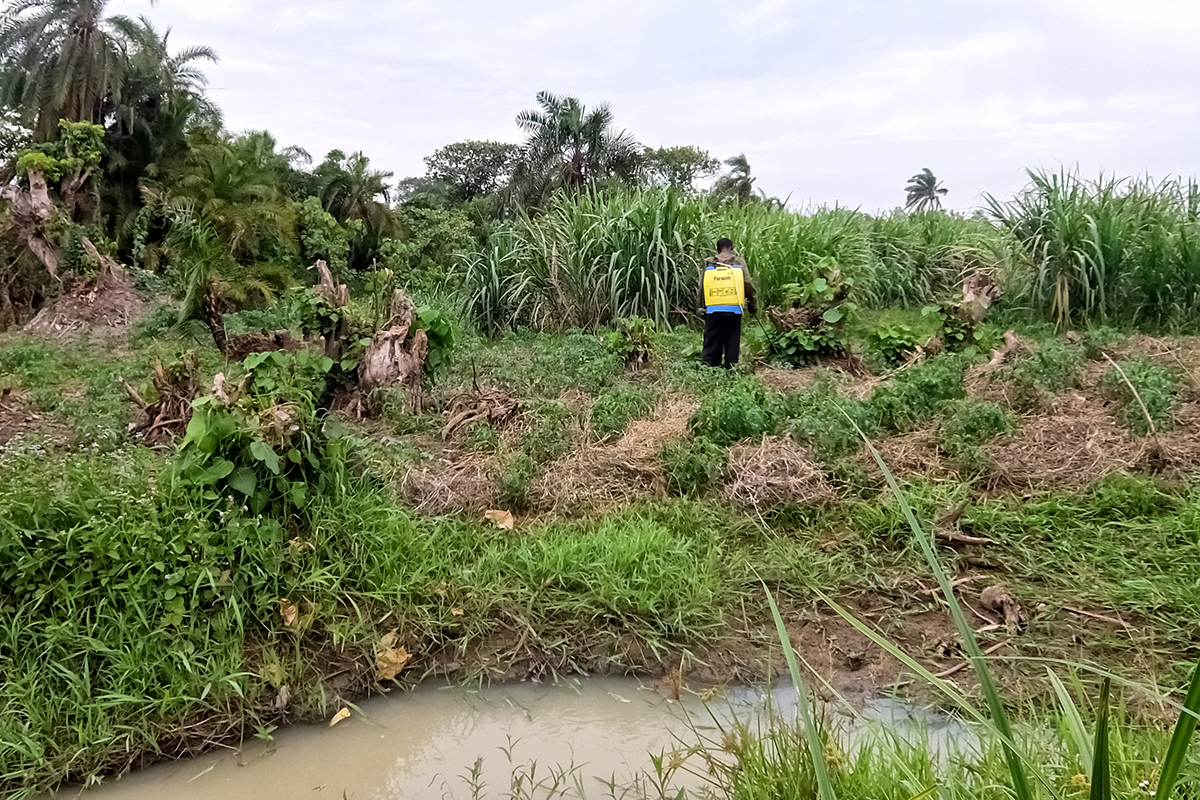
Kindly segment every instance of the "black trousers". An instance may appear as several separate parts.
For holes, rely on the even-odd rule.
[[[703,361],[707,366],[731,368],[738,363],[739,358],[742,314],[727,312],[715,312],[706,315],[702,355]]]

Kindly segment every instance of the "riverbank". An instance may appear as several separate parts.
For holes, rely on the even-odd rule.
[[[128,437],[137,412],[124,389],[194,346],[177,340],[61,341],[13,335],[0,342],[6,382],[0,463],[0,659],[5,678],[0,699],[0,788],[16,796],[197,752],[283,724],[326,719],[364,696],[437,677],[481,683],[588,673],[642,675],[666,696],[782,675],[781,649],[765,602],[764,585],[781,600],[793,642],[833,694],[922,693],[923,685],[819,600],[831,595],[935,672],[971,687],[961,647],[905,520],[834,410],[877,421],[884,458],[894,461],[921,519],[937,532],[941,555],[1016,708],[1046,699],[1045,661],[1100,665],[1143,685],[1182,686],[1200,629],[1200,502],[1187,467],[1196,400],[1179,377],[1171,430],[1144,437],[1121,426],[1124,404],[1099,392],[1104,373],[1082,343],[1030,348],[993,381],[980,373],[984,361],[946,355],[886,378],[833,370],[760,371],[759,376],[706,376],[680,355],[694,334],[682,330],[655,341],[655,370],[631,372],[596,336],[520,337],[466,349],[427,409],[415,415],[397,400],[368,421],[336,409],[321,421],[322,454],[339,454],[288,514],[257,513],[238,493],[180,480],[174,446],[150,448]],[[467,398],[479,407],[514,398],[515,411],[448,430]],[[1133,690],[1126,699],[1132,716],[1156,719],[1162,708]],[[198,383],[207,387],[223,365],[201,348]],[[1198,348],[1187,339],[1160,358],[1189,363]],[[1154,344],[1131,339],[1128,359],[1147,358]],[[727,425],[741,431],[731,443],[707,438]]]

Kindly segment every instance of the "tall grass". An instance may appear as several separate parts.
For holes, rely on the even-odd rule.
[[[866,305],[923,304],[955,284],[966,269],[1004,270],[1011,248],[1005,233],[985,220],[938,213],[909,215],[899,212],[878,219],[854,210],[834,207],[799,213],[768,204],[733,206],[706,196],[683,197],[668,189],[637,192],[559,196],[537,217],[524,217],[494,234],[487,247],[464,258],[459,268],[468,314],[489,333],[528,325],[539,329],[594,328],[633,314],[663,322],[678,321],[694,310],[699,266],[715,249],[717,238],[730,237],[746,260],[765,304],[779,302],[786,284],[811,281],[819,269],[835,267],[854,280],[856,300]]]
[[[1085,323],[1112,323],[1155,329],[1175,327],[1190,323],[1200,309],[1200,184],[1193,180],[1101,177],[1091,181],[1074,170],[1063,169],[1057,172],[1029,171],[1030,183],[1009,202],[987,197],[988,213],[1015,237],[1032,271],[1022,297],[1033,309],[1062,326]]]

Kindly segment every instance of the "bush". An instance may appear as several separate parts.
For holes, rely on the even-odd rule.
[[[861,431],[868,436],[873,433],[875,422],[870,405],[866,402],[841,396],[830,382],[822,381],[806,391],[785,396],[784,407],[787,418],[786,429],[795,440],[809,446],[817,458],[827,465],[858,450],[863,443]]]
[[[193,404],[195,411],[180,449],[174,474],[184,486],[194,487],[197,496],[209,501],[232,496],[258,514],[266,512],[286,519],[305,508],[310,493],[321,493],[342,477],[344,462],[338,444],[328,439],[316,406],[324,393],[333,360],[304,350],[294,353],[273,352],[250,355],[242,364],[245,371],[238,384],[228,381],[212,396],[202,397]]]
[[[964,400],[956,403],[948,410],[939,428],[938,441],[940,449],[955,460],[958,471],[965,476],[983,474],[991,468],[992,460],[982,445],[994,438],[1012,433],[1015,427],[1010,415],[998,404],[986,401]]]
[[[1015,427],[1010,414],[997,404],[989,401],[963,400],[954,404],[948,409],[939,429],[939,443],[946,452],[953,453],[964,445],[980,445],[996,437],[1012,433]]]
[[[691,440],[668,442],[661,448],[659,457],[669,493],[679,496],[694,497],[702,495],[707,489],[720,481],[726,469],[728,458],[727,450],[704,437]]]
[[[630,421],[647,417],[654,408],[654,397],[648,389],[627,385],[622,385],[606,391],[597,398],[591,410],[591,435],[596,442],[619,438],[625,431]]]
[[[1175,374],[1169,369],[1144,358],[1138,358],[1120,364],[1120,371],[1115,367],[1109,369],[1101,379],[1100,387],[1103,394],[1117,405],[1116,416],[1122,426],[1141,436],[1149,435],[1151,428],[1147,415],[1153,421],[1154,429],[1160,431],[1170,428],[1173,422],[1173,414],[1179,404],[1179,382]],[[1136,398],[1130,387],[1130,383],[1137,393]]]
[[[938,413],[949,403],[965,397],[964,374],[967,362],[963,356],[943,355],[918,364],[898,374],[890,384],[877,388],[871,398],[870,404],[878,426],[894,432],[906,432]]]
[[[536,473],[537,465],[529,454],[517,451],[511,454],[502,464],[498,480],[499,486],[499,500],[505,508],[521,510],[526,506],[529,487]]]
[[[1084,351],[1060,340],[1050,340],[1041,344],[1036,351],[1018,357],[1006,373],[1013,387],[1013,403],[1017,410],[1023,411],[1044,406],[1047,393],[1053,395],[1077,386],[1085,358]]]
[[[537,465],[559,458],[571,449],[572,439],[570,427],[573,420],[572,412],[562,403],[557,401],[532,401],[527,407],[524,417],[528,430],[523,439],[523,450]]]
[[[922,338],[920,334],[909,326],[901,324],[892,324],[879,327],[868,334],[867,341],[870,348],[879,354],[890,367],[901,363],[922,344]]]
[[[741,439],[761,436],[773,432],[776,426],[778,400],[761,383],[753,379],[739,378],[732,383],[706,396],[687,424],[694,435],[703,437],[720,446],[727,446]]]
[[[1080,335],[1080,344],[1083,346],[1086,358],[1090,360],[1103,360],[1103,354],[1111,350],[1126,338],[1125,334],[1111,327],[1101,326],[1086,331]]]

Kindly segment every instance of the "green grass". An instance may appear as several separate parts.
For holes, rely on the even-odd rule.
[[[0,336],[0,373],[25,391],[35,409],[67,424],[75,434],[72,444],[115,448],[125,437],[132,408],[121,380],[141,389],[145,388],[157,359],[169,364],[190,349],[196,350],[201,357],[201,376],[213,375],[220,359],[212,348],[199,348],[186,342],[167,340],[134,350],[126,350],[125,346],[85,341],[57,341],[15,336]]]
[[[1116,404],[1116,415],[1119,422],[1128,429],[1141,436],[1147,436],[1152,430],[1165,431],[1173,425],[1173,414],[1180,404],[1180,381],[1176,370],[1144,358],[1115,364],[1102,376],[1100,384],[1101,391]]]

